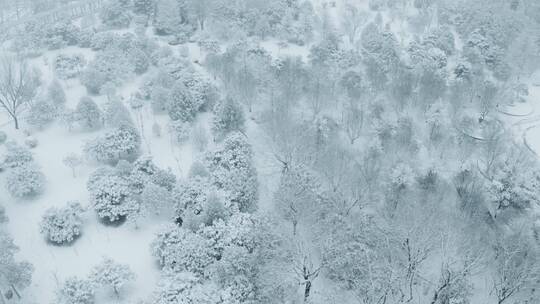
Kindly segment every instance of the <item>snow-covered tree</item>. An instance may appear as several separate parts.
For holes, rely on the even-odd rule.
[[[227,98],[219,102],[215,105],[214,110],[214,115],[212,129],[216,137],[220,138],[231,132],[237,131],[242,132],[245,130],[245,120],[242,108],[233,98]]]
[[[85,96],[80,99],[78,103],[75,111],[76,115],[76,119],[82,128],[92,130],[100,127],[102,123],[102,116],[101,111],[98,106],[93,99],[87,96]]]
[[[101,162],[114,164],[123,159],[131,161],[135,159],[139,153],[141,141],[140,136],[134,127],[127,125],[123,125],[97,138],[86,143],[84,149],[86,154],[91,158]]]
[[[190,122],[194,119],[196,114],[200,108],[202,104],[197,103],[197,101],[193,97],[186,86],[182,82],[177,82],[172,89],[170,98],[167,106],[167,110],[169,117],[173,120],[179,120],[185,122]]]
[[[36,165],[29,163],[30,164],[21,165],[11,169],[8,173],[6,180],[6,185],[7,189],[12,196],[17,197],[28,197],[33,196],[39,194],[44,190],[45,184],[45,177],[43,173],[38,169]]]
[[[237,205],[240,211],[245,212],[252,212],[257,208],[258,196],[258,189],[257,174],[253,164],[251,147],[243,135],[239,133],[231,133],[224,140],[222,147],[207,156],[207,164],[214,184],[219,187],[227,191],[230,201]]]
[[[42,218],[40,225],[40,231],[45,237],[49,241],[57,245],[68,244],[72,242],[79,237],[82,232],[82,212],[84,211],[79,202],[68,202],[67,206],[60,208],[56,208],[54,207],[46,210]]]
[[[56,299],[56,303],[61,304],[95,304],[95,292],[94,287],[90,281],[76,278],[77,277],[70,277],[66,279],[62,286],[57,292]]]
[[[173,225],[163,227],[157,234],[156,238],[151,245],[153,257],[157,258],[162,268],[175,270],[179,272],[186,271],[191,272],[197,275],[202,276],[206,267],[211,264],[214,260],[212,249],[208,240],[189,230]]]
[[[41,98],[30,104],[28,113],[26,117],[27,123],[39,129],[41,129],[55,120],[58,115],[58,107],[50,101],[43,98]]]
[[[76,177],[76,170],[83,162],[82,157],[77,154],[73,153],[71,153],[66,156],[66,157],[63,158],[62,162],[73,171],[72,172],[73,177]]]
[[[67,55],[65,54],[59,54],[55,59],[54,66],[57,77],[61,79],[69,79],[77,77],[81,72],[86,64],[86,60],[82,54]]]
[[[143,191],[141,194],[141,201],[147,210],[156,214],[170,214],[173,209],[172,195],[167,189],[161,186],[157,185],[153,183],[150,183],[145,186]]]
[[[102,261],[92,269],[90,276],[90,280],[97,286],[108,287],[112,288],[115,294],[118,298],[120,296],[120,292],[122,287],[131,281],[135,280],[135,274],[131,270],[128,265],[118,263],[113,260],[109,258],[104,257]]]
[[[138,201],[129,185],[129,181],[122,177],[114,175],[110,173],[104,172],[106,174],[100,174],[89,180],[87,185],[91,198],[91,204],[101,219],[109,223],[114,223],[126,218],[133,210],[132,206],[138,204]]]
[[[21,295],[19,290],[27,287],[30,285],[34,268],[30,263],[23,261],[19,261],[15,258],[15,254],[19,249],[14,243],[12,238],[2,229],[0,229],[0,269],[3,269],[0,273],[0,288],[2,292],[0,300],[4,300],[4,296],[8,301],[12,298],[14,292],[20,301]]]
[[[103,116],[106,125],[110,127],[119,127],[123,125],[128,125],[133,126],[134,124],[129,111],[125,104],[120,100],[115,97],[106,104]]]
[[[99,15],[101,20],[104,24],[113,28],[121,28],[129,26],[132,18],[131,13],[128,5],[129,1],[108,1],[104,6],[101,11]]]
[[[56,106],[62,106],[65,104],[66,100],[66,96],[64,90],[61,85],[59,81],[55,78],[49,85],[47,88],[47,96],[50,101]]]
[[[29,149],[21,145],[20,145],[13,141],[8,141],[5,145],[6,151],[3,162],[3,166],[10,168],[14,168],[22,166],[33,162],[33,156]]]

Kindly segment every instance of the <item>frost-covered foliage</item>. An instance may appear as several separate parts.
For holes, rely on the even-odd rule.
[[[210,246],[210,241],[195,233],[185,229],[178,227],[174,225],[170,225],[162,228],[157,234],[156,238],[151,245],[152,253],[159,263],[162,268],[169,269],[180,272],[185,271],[191,272],[198,275],[203,275],[205,268],[212,263],[214,259],[212,250]]]
[[[225,138],[221,148],[208,155],[206,159],[213,183],[220,188],[222,188],[228,192],[228,196],[232,203],[236,204],[240,211],[245,212],[251,212],[255,210],[258,202],[258,189],[257,174],[253,164],[251,147],[242,134],[238,133],[232,133]]]
[[[148,183],[144,188],[141,194],[141,201],[145,208],[153,213],[158,215],[165,214],[170,214],[173,205],[172,196],[170,192],[167,188],[157,185],[153,183]]]
[[[47,98],[56,106],[62,106],[65,104],[66,100],[66,95],[63,88],[60,83],[57,79],[54,79],[49,85],[47,88]]]
[[[170,118],[174,121],[190,122],[194,119],[196,114],[202,105],[191,95],[191,93],[183,83],[176,83],[172,89],[170,99],[167,106],[167,111]]]
[[[81,54],[75,54],[71,55],[63,54],[59,54],[55,59],[54,66],[57,77],[61,79],[69,79],[77,77],[81,72],[86,65],[86,61],[85,57]]]
[[[108,1],[102,9],[99,15],[102,23],[110,27],[116,28],[120,28],[129,26],[132,18],[129,8],[129,1]]]
[[[138,157],[141,143],[140,136],[135,128],[129,125],[123,125],[108,132],[102,136],[90,141],[85,144],[84,149],[86,155],[90,158],[100,162],[114,164],[121,160],[133,161]]]
[[[48,241],[58,245],[73,243],[72,242],[79,237],[82,232],[82,212],[84,211],[79,202],[68,202],[67,206],[60,208],[51,208],[46,210],[42,218],[40,225],[40,231]]]
[[[93,284],[90,281],[76,278],[77,277],[71,277],[66,279],[61,288],[57,292],[56,299],[56,303],[61,304],[95,304],[95,292]]]
[[[27,287],[31,284],[34,267],[29,263],[25,261],[20,261],[16,254],[20,250],[15,244],[13,240],[7,233],[4,227],[0,227],[0,266],[2,270],[0,273],[0,286],[4,292],[3,292],[2,297],[4,297],[8,300],[13,297],[13,293],[19,293],[18,289],[23,289]]]
[[[245,120],[242,108],[233,98],[228,98],[216,104],[214,108],[214,115],[212,129],[216,137],[222,137],[231,132],[240,131],[238,132],[243,132],[245,128]]]
[[[26,118],[27,123],[34,127],[39,129],[43,129],[47,125],[51,123],[55,120],[58,115],[58,107],[52,102],[43,98],[41,98],[31,104]]]
[[[206,283],[206,285],[203,280],[188,272],[178,272],[167,270],[162,273],[156,289],[152,295],[151,304],[191,303],[203,303],[208,304],[219,303],[223,297],[220,290],[215,285]]]
[[[37,18],[24,23],[24,26],[16,28],[17,34],[12,46],[16,51],[23,52],[30,55],[34,54],[38,54],[44,49],[54,50],[79,43],[81,29],[68,18],[61,18],[56,21],[52,21],[52,22]]]
[[[102,261],[98,265],[94,266],[90,275],[90,279],[95,285],[106,288],[112,288],[112,289],[116,295],[119,295],[122,287],[131,281],[135,280],[135,274],[131,270],[128,265],[118,263],[113,260],[109,258],[104,257]]]
[[[173,193],[175,212],[177,223],[181,218],[182,222],[191,221],[191,223],[185,223],[195,227],[202,223],[205,209],[207,206],[207,201],[209,197],[216,189],[206,177],[194,176],[189,179],[180,183],[174,188]]]
[[[75,112],[75,119],[78,124],[84,129],[93,130],[99,128],[102,124],[102,113],[100,109],[93,99],[87,96],[83,96],[79,101],[76,107]]]
[[[139,39],[131,33],[121,34],[123,35],[106,32],[95,36],[91,46],[98,51],[94,60],[89,63],[81,75],[81,82],[86,86],[89,93],[98,94],[109,84],[114,86],[118,86],[135,74],[139,74],[145,72],[149,65],[149,54],[151,48],[147,41]]]
[[[110,174],[98,175],[94,175],[89,179],[87,187],[91,198],[91,203],[99,218],[109,223],[112,223],[120,221],[126,218],[133,210],[138,208],[139,203],[131,188],[127,179],[123,177],[114,175],[109,173]]]
[[[3,161],[3,166],[10,168],[14,168],[26,165],[32,163],[34,159],[31,151],[27,148],[12,141],[8,141],[5,145],[6,152]]]
[[[105,106],[103,117],[106,126],[113,127],[119,127],[125,125],[129,126],[133,126],[134,124],[129,111],[125,104],[119,98],[113,97]]]
[[[12,196],[21,198],[24,197],[31,197],[39,194],[45,189],[45,176],[39,169],[37,166],[31,163],[27,163],[10,169],[6,177],[6,187],[8,191]]]

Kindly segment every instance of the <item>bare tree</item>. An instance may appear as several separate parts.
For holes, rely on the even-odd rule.
[[[341,14],[342,22],[342,27],[346,33],[349,39],[350,44],[354,46],[356,38],[358,35],[362,27],[367,20],[369,20],[368,16],[352,3],[346,2],[343,7]]]
[[[528,297],[533,298],[537,292],[534,286],[540,279],[540,269],[538,265],[538,259],[534,247],[531,242],[527,237],[518,233],[500,239],[495,246],[495,268],[492,274],[492,291],[497,299],[497,303],[501,304],[509,302],[519,302],[524,301]]]
[[[0,68],[0,104],[13,120],[16,129],[19,129],[19,115],[29,103],[35,95],[38,84],[38,78],[37,73],[30,69],[26,62],[17,60],[13,57],[3,57]]]
[[[295,257],[293,263],[294,271],[299,281],[299,285],[303,286],[304,290],[303,295],[303,302],[307,303],[312,290],[313,282],[319,275],[323,265],[319,264],[317,267],[314,263],[313,258],[307,251],[304,245],[300,244],[296,247]]]

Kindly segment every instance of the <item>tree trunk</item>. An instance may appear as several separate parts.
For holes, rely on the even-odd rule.
[[[21,295],[20,294],[17,290],[13,284],[11,284],[11,287],[13,291],[14,291],[18,298],[19,299],[21,299]]]
[[[14,115],[12,115],[13,121],[14,119],[15,129],[18,130],[19,128],[19,123],[18,118]]]
[[[304,303],[307,303],[309,297],[312,284],[309,280],[305,282],[304,299]]]
[[[297,227],[298,221],[294,220],[293,219],[292,225],[293,223],[293,235],[296,235],[297,231]]]

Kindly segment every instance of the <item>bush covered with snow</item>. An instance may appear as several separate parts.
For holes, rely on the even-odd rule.
[[[226,98],[226,99],[216,104],[214,108],[214,115],[213,119],[212,130],[215,136],[219,138],[223,137],[227,134],[234,131],[238,131],[243,132],[245,129],[245,120],[242,108],[234,99],[230,98]]]
[[[118,263],[113,260],[109,258],[104,258],[101,262],[93,268],[90,275],[90,279],[95,285],[103,287],[109,287],[113,289],[114,293],[118,296],[122,287],[129,282],[135,279],[135,274],[131,270],[128,265]]]
[[[96,176],[93,179],[89,180],[88,187],[91,199],[91,203],[99,218],[108,223],[113,223],[124,220],[133,210],[138,208],[139,203],[132,190],[130,187],[129,182],[124,177],[118,176],[105,172],[105,174]]]
[[[45,213],[40,224],[40,231],[49,242],[59,245],[64,244],[69,244],[79,237],[82,232],[82,223],[83,225],[82,217],[83,207],[77,202],[69,202],[64,208],[49,208]]]
[[[56,299],[55,303],[60,304],[95,304],[95,291],[92,282],[85,280],[79,279],[75,277],[70,277],[64,282],[62,286],[57,292]]]
[[[21,165],[10,169],[6,178],[6,185],[7,189],[12,196],[17,197],[28,197],[36,195],[40,193],[44,190],[45,184],[45,177],[43,173],[32,163]]]
[[[140,136],[135,128],[127,125],[123,125],[97,138],[86,143],[84,149],[87,156],[100,162],[114,164],[123,159],[125,160],[132,161],[136,159],[139,154],[141,141]]]
[[[8,141],[5,146],[6,151],[3,162],[4,167],[13,168],[25,165],[33,162],[33,156],[31,151],[26,147],[18,144],[12,141]]]
[[[80,124],[83,129],[93,130],[99,128],[102,124],[102,113],[98,106],[93,99],[87,96],[83,96],[79,101],[75,110],[76,118],[75,116],[76,121]]]

